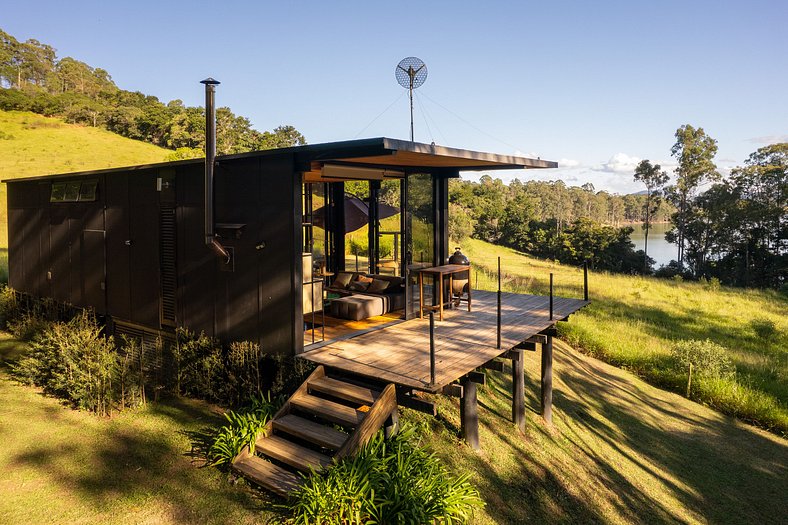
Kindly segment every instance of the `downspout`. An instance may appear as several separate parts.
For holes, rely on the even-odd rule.
[[[215,222],[214,215],[214,172],[216,152],[216,128],[215,105],[214,100],[216,87],[220,82],[210,77],[200,82],[205,85],[205,104],[206,126],[205,153],[205,172],[204,183],[205,205],[204,224],[205,240],[206,246],[218,256],[224,259],[225,265],[230,263],[231,257],[229,253],[216,237],[214,229]]]

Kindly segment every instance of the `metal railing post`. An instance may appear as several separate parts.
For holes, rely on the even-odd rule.
[[[586,260],[585,259],[583,267],[584,275],[584,300],[588,302],[588,261]]]
[[[498,279],[497,302],[497,344],[496,348],[499,349],[501,348],[501,259],[499,255],[498,260]]]
[[[554,276],[553,273],[550,273],[549,292],[549,312],[550,320],[553,320],[554,316],[553,307],[553,280]]]
[[[430,331],[430,379],[431,385],[435,385],[435,354],[434,331],[434,311],[431,310],[429,313]]]

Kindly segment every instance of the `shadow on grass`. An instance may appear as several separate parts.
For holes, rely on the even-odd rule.
[[[191,455],[181,435],[197,432],[194,428],[219,423],[219,417],[206,410],[203,404],[186,400],[170,399],[151,404],[127,416],[100,421],[84,430],[77,428],[77,418],[67,416],[54,421],[63,437],[56,443],[44,439],[40,444],[32,443],[10,457],[9,467],[37,470],[36,479],[42,480],[60,495],[64,490],[80,505],[96,513],[97,522],[108,514],[121,522],[136,518],[127,514],[145,500],[145,511],[164,514],[168,523],[234,523],[256,521],[272,514],[273,502],[267,495],[232,487],[227,481],[227,476],[214,469],[198,469],[184,457]],[[48,406],[48,401],[36,418],[49,419],[51,413],[67,413],[62,409]]]
[[[788,492],[788,443],[670,393],[650,388],[634,377],[576,353],[562,343],[555,344],[554,422],[552,428],[529,411],[525,435],[510,422],[511,373],[488,373],[488,385],[479,391],[482,451],[475,454],[466,448],[458,455],[456,449],[461,447],[459,430],[455,424],[441,424],[444,434],[435,446],[451,457],[446,465],[456,473],[473,472],[472,481],[487,503],[486,512],[496,523],[671,523],[693,521],[720,523],[771,523],[784,515],[785,496]],[[534,413],[539,409],[538,359],[531,358],[526,375],[526,403]],[[443,418],[448,421],[456,418],[456,399]]]

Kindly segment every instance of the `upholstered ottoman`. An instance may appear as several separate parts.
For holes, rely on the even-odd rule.
[[[336,299],[331,302],[331,315],[338,318],[354,320],[360,320],[375,316],[383,315],[384,311],[384,302],[383,298],[369,295],[353,295]]]

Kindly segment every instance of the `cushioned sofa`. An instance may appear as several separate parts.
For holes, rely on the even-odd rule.
[[[335,299],[331,302],[330,313],[333,317],[355,320],[381,315],[404,308],[404,281],[402,277],[386,275],[356,273],[352,272],[339,272],[326,291],[338,294],[340,298]]]

